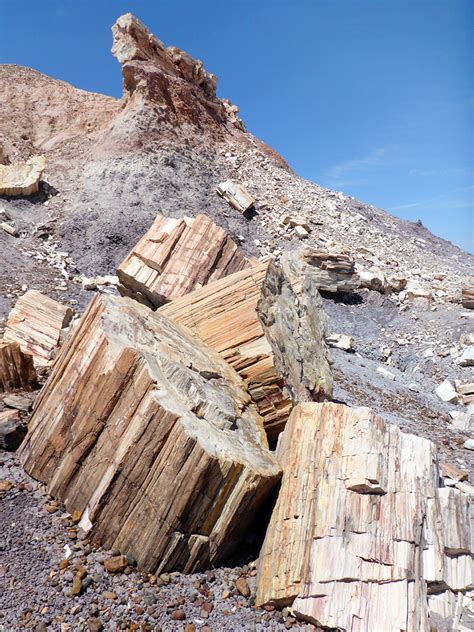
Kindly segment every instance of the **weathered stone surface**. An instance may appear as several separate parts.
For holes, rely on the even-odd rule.
[[[17,410],[8,410],[0,412],[0,450],[15,451],[20,445],[27,432],[27,427],[22,421]]]
[[[257,605],[273,602],[280,606],[290,605],[297,616],[324,627],[357,632],[389,631],[428,632],[432,592],[444,595],[445,611],[454,619],[451,595],[467,602],[472,593],[472,546],[469,527],[469,498],[456,489],[438,488],[439,473],[435,446],[428,440],[401,432],[398,427],[386,423],[366,408],[351,409],[343,405],[330,403],[304,403],[294,409],[279,443],[278,456],[284,471],[281,490],[273,513],[260,556],[256,600]]]
[[[276,373],[282,377],[290,393],[294,403],[302,401],[319,401],[329,398],[332,394],[333,380],[329,363],[328,350],[325,342],[327,319],[323,308],[322,299],[318,291],[320,279],[319,269],[307,265],[302,272],[299,268],[299,253],[285,253],[280,265],[275,262],[270,263],[257,309],[263,329],[273,351]]]
[[[35,369],[33,365],[33,357],[29,354],[23,352],[20,348],[19,344],[15,342],[5,342],[0,340],[0,393],[5,392],[9,392],[20,389],[25,390],[31,390],[35,387],[37,378]]]
[[[304,247],[297,251],[283,253],[281,262],[286,261],[288,268],[292,270],[292,275],[296,278],[303,278],[307,270],[311,270],[313,282],[318,290],[330,292],[334,293],[339,292],[352,292],[356,290],[359,285],[359,279],[355,271],[355,267],[354,263],[347,255],[318,251],[311,248]]]
[[[35,156],[23,163],[17,163],[5,165],[0,164],[0,195],[9,196],[28,196],[38,191],[39,183],[45,167],[45,156]]]
[[[17,342],[23,351],[32,355],[35,366],[46,366],[50,364],[60,343],[62,330],[68,326],[73,315],[72,309],[48,297],[36,290],[29,290],[19,298],[9,316],[4,335],[5,342]]]
[[[264,420],[265,428],[270,439],[275,440],[285,424],[291,409],[291,401],[282,379],[276,375],[272,349],[265,336],[257,314],[257,306],[267,269],[268,263],[258,263],[250,268],[240,271],[192,292],[165,305],[159,311],[164,315],[185,326],[219,353],[241,376],[245,380],[248,391]]]
[[[462,279],[461,289],[462,293],[462,303],[463,307],[470,309],[474,309],[474,276],[469,276]]]
[[[354,339],[351,335],[343,334],[332,333],[326,337],[326,342],[329,347],[337,348],[346,351],[354,351]]]
[[[126,295],[155,309],[168,301],[179,297],[214,280],[219,279],[245,268],[251,265],[238,247],[222,229],[206,216],[201,214],[194,219],[186,217],[178,219],[171,219],[158,216],[152,226],[116,270],[120,282],[119,289],[122,295]]]
[[[456,403],[458,399],[458,395],[453,385],[448,380],[444,380],[435,390],[436,395],[444,402]]]
[[[64,346],[41,393],[31,420],[29,433],[21,449],[21,458],[27,472],[47,484],[52,495],[62,500],[70,513],[82,511],[80,527],[90,532],[92,538],[134,558],[147,571],[179,570],[192,571],[223,561],[236,546],[257,509],[279,478],[280,470],[268,447],[261,417],[256,412],[238,374],[212,349],[166,318],[129,299],[97,295]]]
[[[255,203],[255,201],[249,193],[239,184],[228,180],[220,183],[216,188],[216,192],[232,206],[233,208],[241,213],[245,213],[253,207]]]

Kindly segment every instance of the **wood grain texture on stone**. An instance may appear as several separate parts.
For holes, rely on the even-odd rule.
[[[39,190],[39,183],[44,170],[46,162],[44,156],[35,156],[24,162],[5,165],[0,164],[0,195],[14,197],[31,195]]]
[[[320,279],[318,268],[308,265],[301,270],[299,266],[300,252],[285,252],[281,259],[281,263],[271,262],[268,268],[257,310],[263,329],[273,351],[276,374],[283,379],[291,395],[294,404],[303,401],[322,401],[332,397],[333,379],[329,361],[329,354],[326,342],[327,317],[324,311],[322,298],[318,291]]]
[[[46,366],[50,364],[60,343],[63,330],[69,325],[73,315],[73,310],[36,290],[29,290],[18,299],[8,318],[3,338],[7,342],[17,342],[23,351],[32,355],[35,366]]]
[[[462,295],[462,303],[463,307],[470,309],[474,309],[474,276],[463,277],[461,285]]]
[[[32,390],[36,385],[37,376],[33,363],[33,357],[29,354],[22,351],[18,343],[14,342],[7,342],[0,340],[0,393],[11,392],[17,390]]]
[[[401,432],[398,427],[386,423],[367,408],[352,409],[335,403],[303,403],[293,410],[279,444],[278,455],[284,471],[280,493],[274,509],[259,560],[256,605],[272,602],[280,606],[290,605],[296,616],[324,627],[356,632],[428,632],[430,628],[431,597],[436,593],[436,611],[446,613],[458,602],[472,598],[472,544],[469,523],[471,507],[467,496],[454,489],[439,488],[439,473],[435,446],[428,440]]]
[[[215,188],[218,195],[228,202],[228,204],[241,213],[245,213],[254,207],[255,201],[249,193],[241,185],[230,180],[223,181]]]
[[[344,254],[323,252],[309,247],[304,247],[296,251],[283,253],[282,260],[286,258],[288,267],[291,268],[295,277],[303,278],[306,270],[311,269],[314,282],[319,290],[333,293],[342,292],[354,292],[359,285],[359,279],[356,273],[354,261],[348,256]]]
[[[63,501],[69,512],[82,512],[81,527],[89,531],[93,539],[134,557],[142,568],[149,571],[179,570],[189,572],[222,562],[233,551],[245,532],[246,526],[279,479],[280,469],[268,446],[261,417],[257,413],[238,374],[211,348],[190,335],[186,329],[131,299],[99,295],[92,301],[77,327],[67,339],[36,404],[27,439],[21,449],[21,458],[27,473],[47,484],[51,494]]]
[[[248,267],[250,263],[226,232],[205,215],[200,214],[195,219],[186,217],[173,219],[157,216],[152,226],[116,270],[120,282],[119,289],[122,295],[128,296],[151,307],[156,308],[166,303],[208,283]]]
[[[276,375],[272,349],[265,336],[257,314],[257,305],[266,273],[268,264],[262,262],[192,292],[163,306],[159,312],[184,326],[218,352],[240,375],[246,382],[248,390],[262,417],[269,439],[274,440],[283,428],[291,409],[291,401],[282,379]]]

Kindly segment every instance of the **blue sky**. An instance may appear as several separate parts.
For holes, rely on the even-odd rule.
[[[474,0],[198,0],[93,0],[0,0],[0,62],[26,65],[85,89],[120,96],[121,82],[119,65],[110,54],[111,40],[110,27],[119,14],[132,10],[166,44],[174,44],[203,60],[207,68],[219,77],[218,93],[236,103],[249,130],[278,150],[298,173],[327,187],[342,191],[410,220],[421,219],[433,232],[474,252]]]

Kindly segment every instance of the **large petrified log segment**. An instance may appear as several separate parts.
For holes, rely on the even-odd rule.
[[[249,262],[238,247],[227,234],[208,217],[201,214],[194,219],[188,217],[173,219],[157,216],[152,226],[119,266],[117,272],[120,283],[119,290],[122,295],[128,296],[153,308],[157,308],[168,301],[179,297],[214,280],[219,279],[250,266]]]
[[[4,342],[0,340],[0,393],[10,392],[19,389],[30,391],[35,387],[37,378],[32,356],[23,352],[20,348],[19,344],[15,342]]]
[[[176,322],[185,326],[219,353],[230,365],[234,367],[245,381],[250,394],[264,420],[264,425],[270,440],[275,440],[285,424],[291,409],[291,400],[282,379],[275,374],[273,353],[260,324],[256,310],[267,269],[268,263],[259,263],[252,267],[228,276],[190,293],[163,306],[159,311]]]
[[[358,288],[360,281],[355,269],[354,261],[348,256],[340,253],[331,253],[315,250],[309,247],[305,247],[296,251],[284,253],[282,259],[286,259],[287,263],[291,268],[295,277],[303,278],[307,270],[311,269],[314,282],[319,290],[333,293],[344,292],[353,292]]]
[[[470,309],[474,309],[474,276],[471,276],[462,278],[461,290],[462,288],[462,303],[463,307]]]
[[[4,334],[4,340],[18,343],[23,351],[32,355],[35,367],[49,365],[52,361],[60,342],[63,329],[68,326],[73,315],[72,309],[35,290],[29,290],[19,298],[9,316]]]
[[[387,424],[366,408],[351,409],[343,405],[328,403],[303,403],[293,410],[279,444],[278,455],[284,471],[281,489],[260,556],[256,604],[274,602],[279,605],[291,605],[296,615],[324,627],[356,632],[391,631],[421,632],[429,630],[429,592],[443,592],[445,599],[437,609],[445,613],[456,600],[454,593],[467,600],[472,586],[472,544],[469,531],[469,499],[456,490],[438,489],[439,475],[435,446],[428,440],[401,432],[398,427]]]
[[[257,309],[264,331],[273,351],[276,372],[285,382],[295,403],[302,401],[322,401],[332,396],[333,381],[326,342],[326,333],[327,320],[319,292],[320,276],[320,269],[310,265],[300,268],[301,253],[297,252],[285,253],[280,264],[273,262],[269,266]]]
[[[97,296],[91,303],[77,328],[68,338],[37,403],[26,441],[21,450],[21,458],[27,472],[48,485],[51,494],[63,500],[68,510],[84,512],[81,524],[96,540],[133,556],[141,567],[149,571],[178,570],[193,571],[224,560],[238,543],[255,511],[279,479],[280,470],[267,445],[262,419],[255,410],[239,376],[215,351],[189,334],[185,329],[132,300],[109,296]]]
[[[5,165],[0,164],[0,195],[16,197],[21,196],[29,196],[38,191],[41,177],[45,168],[45,156],[35,156],[24,162]]]

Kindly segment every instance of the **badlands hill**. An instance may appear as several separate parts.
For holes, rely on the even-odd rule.
[[[27,197],[2,196],[0,219],[16,229],[17,237],[0,230],[0,318],[0,334],[14,302],[29,289],[36,289],[82,313],[92,296],[103,288],[92,278],[115,274],[116,269],[159,214],[172,219],[206,214],[233,239],[246,256],[280,261],[282,253],[303,247],[349,258],[361,279],[357,292],[320,292],[333,342],[330,359],[334,383],[333,401],[341,405],[371,407],[383,420],[435,443],[441,462],[457,465],[473,481],[474,452],[465,446],[474,435],[468,390],[447,398],[435,392],[446,379],[453,386],[472,382],[472,368],[459,360],[473,342],[474,311],[462,307],[461,279],[474,271],[474,257],[432,234],[420,224],[403,221],[377,208],[298,177],[282,157],[247,131],[236,106],[216,96],[216,77],[186,53],[174,47],[165,48],[139,21],[127,14],[113,26],[113,53],[122,67],[123,95],[121,100],[80,90],[30,69],[12,65],[0,66],[0,89],[4,96],[0,116],[0,163],[19,163],[39,154],[47,158],[40,191]],[[53,548],[62,542],[61,521],[53,521],[19,491],[0,515],[3,532],[13,523],[18,525],[5,540],[11,596],[3,598],[7,619],[5,630],[32,627],[39,619],[41,590],[36,591],[30,607],[33,614],[16,627],[22,608],[22,591],[52,564]],[[47,590],[57,596],[50,625],[82,619],[90,631],[105,623],[108,629],[128,629],[126,607],[129,592],[141,597],[134,605],[138,618],[156,605],[149,586],[134,575],[116,590],[117,609],[104,618],[104,606],[90,601],[71,614],[60,579]],[[241,573],[231,569],[213,575],[158,580],[173,612],[182,611],[181,594],[189,598],[192,587],[218,583],[220,595]],[[216,186],[227,179],[242,185],[255,201],[252,213],[241,214],[215,193]],[[240,612],[231,629],[255,629],[255,614],[236,600],[234,606]],[[1,464],[18,485],[33,485],[10,455]],[[283,629],[297,623],[287,612],[285,625],[269,608],[258,625]],[[149,614],[148,629],[183,629],[165,617]],[[37,557],[31,540],[46,532],[52,544]],[[462,627],[453,627],[451,611],[437,622],[438,629],[471,629],[465,614]],[[220,609],[212,630],[229,629]],[[339,343],[340,335],[353,337],[353,350]],[[207,604],[210,596],[199,589],[197,599]],[[114,628],[116,617],[126,626]],[[19,543],[24,541],[25,555],[21,555]],[[458,620],[464,607],[459,600]],[[239,596],[249,597],[244,586]],[[205,631],[205,606],[201,629]],[[87,546],[78,549],[87,557]]]

